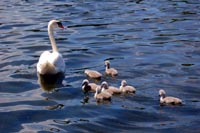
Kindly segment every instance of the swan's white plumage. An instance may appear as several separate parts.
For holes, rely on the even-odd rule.
[[[37,64],[37,72],[40,74],[51,74],[64,73],[65,71],[65,63],[63,59],[61,54],[58,51],[55,40],[53,36],[53,29],[55,28],[62,27],[62,25],[59,21],[55,20],[51,20],[48,25],[48,32],[52,47],[53,51],[52,52],[46,51],[44,51],[41,55]]]
[[[37,65],[37,70],[39,74],[55,74],[61,72],[65,72],[65,63],[63,59],[61,54],[57,52],[54,52],[44,51],[41,55],[39,59],[39,61]]]

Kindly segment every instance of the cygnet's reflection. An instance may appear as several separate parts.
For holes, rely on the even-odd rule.
[[[55,74],[44,74],[46,75],[37,74],[38,76],[38,81],[42,89],[47,92],[51,92],[55,91],[55,88],[62,86],[62,82],[64,78],[64,74],[62,73],[59,73]]]

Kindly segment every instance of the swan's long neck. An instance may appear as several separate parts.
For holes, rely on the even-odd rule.
[[[53,28],[50,24],[48,27],[48,33],[49,37],[52,47],[53,52],[58,52],[58,50],[55,40],[53,32]]]

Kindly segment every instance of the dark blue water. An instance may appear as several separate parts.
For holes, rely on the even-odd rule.
[[[0,85],[0,132],[100,132],[200,132],[199,122],[200,124],[200,62],[200,2],[196,0],[125,0],[111,1],[63,0],[58,1],[52,0],[15,0],[9,1],[5,0],[1,0],[0,5]],[[52,19],[58,19],[62,21],[64,25],[68,27],[66,30],[56,30],[56,39],[59,49],[65,60],[67,68],[62,86],[58,87],[58,92],[49,93],[45,92],[41,87],[38,81],[36,70],[36,65],[41,53],[46,50],[51,50],[50,44],[47,32],[47,22]],[[134,86],[137,90],[136,95],[126,95],[114,96],[111,103],[97,104],[91,93],[89,102],[85,104],[82,103],[83,95],[81,91],[81,86],[82,80],[86,78],[83,71],[87,68],[95,69],[104,74],[104,60],[109,59],[113,67],[117,68],[119,72],[119,77],[113,78],[104,76],[102,80],[106,81],[113,86],[120,86],[121,79],[126,79],[128,83]],[[184,106],[160,106],[158,99],[158,90],[162,88],[166,90],[167,94],[181,98],[184,102]]]

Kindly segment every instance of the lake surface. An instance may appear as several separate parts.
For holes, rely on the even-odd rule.
[[[0,129],[1,133],[16,132],[26,133],[37,132],[144,132],[195,132],[200,132],[200,52],[200,1],[196,0],[128,0],[108,1],[66,0],[15,0],[9,1],[5,0],[1,0],[0,5],[0,97]],[[51,46],[49,40],[47,32],[47,24],[50,19],[60,19],[67,28],[64,30],[56,29],[55,35],[59,50],[62,54],[66,63],[67,68],[62,86],[58,87],[56,92],[49,93],[40,87],[36,70],[36,65],[41,53],[46,50],[51,50]],[[84,97],[81,91],[82,80],[87,78],[84,74],[84,69],[89,68],[104,73],[104,60],[110,60],[112,66],[118,69],[119,74],[116,78],[109,77],[104,75],[102,80],[98,84],[105,81],[114,86],[119,87],[122,79],[126,79],[128,84],[135,86],[137,90],[136,95],[125,95],[113,96],[111,102],[98,104],[93,97],[93,93],[90,93],[88,103],[83,104],[82,101]],[[159,101],[158,92],[161,88],[166,90],[167,94],[181,98],[184,102],[184,106],[160,106]]]

